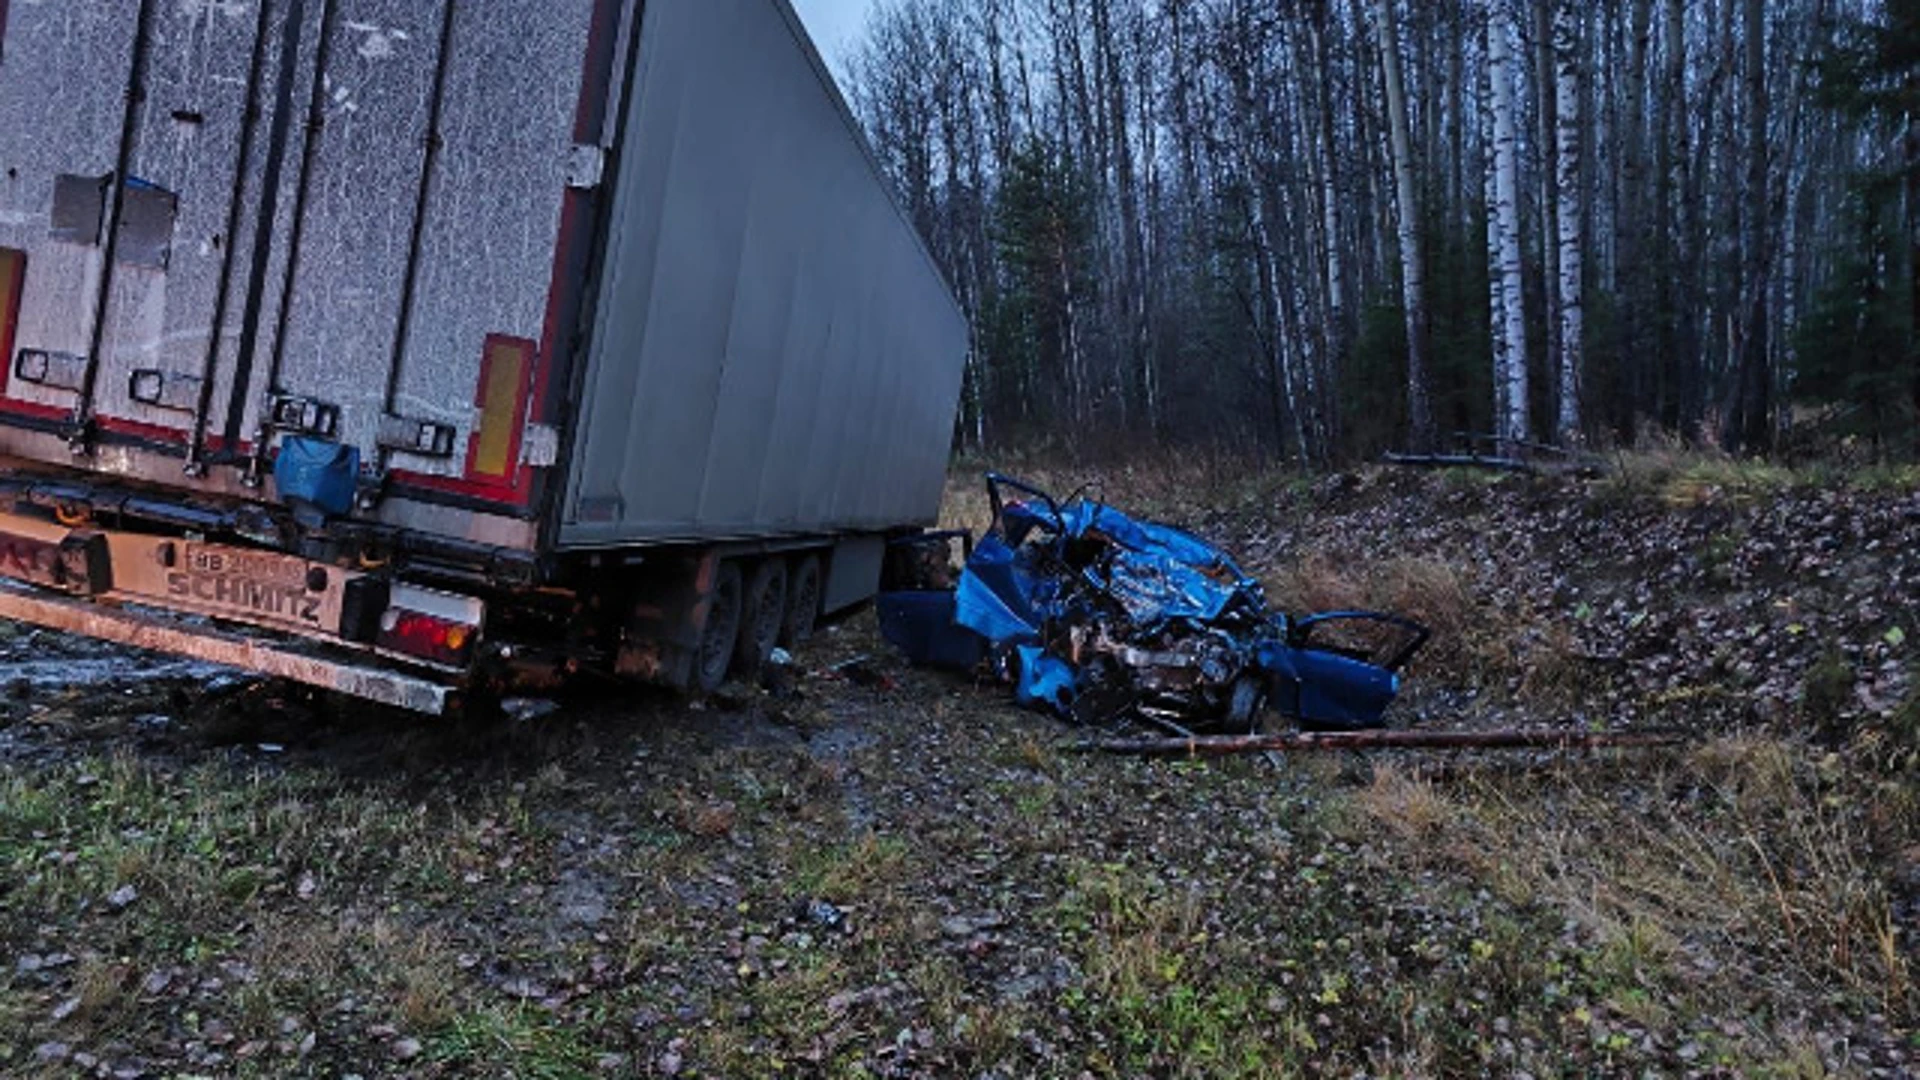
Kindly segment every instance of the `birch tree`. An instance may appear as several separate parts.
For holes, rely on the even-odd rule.
[[[1586,0],[1559,0],[1554,15],[1555,92],[1557,136],[1557,215],[1559,262],[1559,300],[1558,411],[1557,434],[1563,443],[1579,442],[1582,432],[1582,385],[1585,337],[1584,314],[1584,237],[1585,195],[1583,188],[1581,106],[1580,14]]]
[[[1312,466],[1432,442],[1436,428],[1481,432],[1512,445],[1532,438],[1630,440],[1644,428],[1760,449],[1790,421],[1796,438],[1871,429],[1874,447],[1906,446],[1920,411],[1920,272],[1920,4],[1879,0],[887,0],[849,62],[851,99],[883,168],[975,326],[962,438],[972,448],[1206,443]]]
[[[1389,142],[1395,180],[1397,221],[1403,300],[1408,341],[1407,360],[1407,399],[1412,443],[1417,450],[1432,446],[1434,433],[1429,380],[1430,317],[1427,302],[1421,214],[1411,140],[1394,0],[1376,0],[1375,8],[1381,34],[1381,69],[1389,119]]]
[[[1491,288],[1492,339],[1495,343],[1500,435],[1505,442],[1524,442],[1532,439],[1523,251],[1521,238],[1518,166],[1518,136],[1512,65],[1512,16],[1504,0],[1488,0],[1485,12],[1491,118],[1491,200],[1487,224],[1492,261]]]

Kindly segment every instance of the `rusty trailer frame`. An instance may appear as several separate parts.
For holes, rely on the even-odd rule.
[[[0,617],[135,647],[235,667],[424,714],[445,715],[455,703],[457,690],[432,679],[374,666],[364,657],[333,657],[324,646],[295,639],[274,639],[237,631],[199,617],[183,617],[156,610],[57,596],[0,580]]]

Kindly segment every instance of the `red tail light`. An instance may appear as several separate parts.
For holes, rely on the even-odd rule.
[[[383,618],[377,643],[382,648],[439,664],[463,667],[471,658],[476,634],[473,627],[421,613],[390,609]]]
[[[389,603],[380,621],[376,644],[382,649],[438,664],[462,668],[472,660],[484,621],[485,605],[479,599],[398,583],[392,587]]]

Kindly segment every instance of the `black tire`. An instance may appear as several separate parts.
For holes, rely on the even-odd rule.
[[[742,622],[734,654],[734,671],[744,678],[758,674],[774,648],[785,624],[788,587],[784,561],[771,557],[756,567],[745,589]]]
[[[694,659],[692,676],[695,690],[705,694],[716,691],[724,684],[733,661],[736,643],[740,636],[744,588],[739,567],[730,561],[719,564],[709,601],[709,609]]]
[[[812,638],[819,616],[822,591],[822,566],[818,556],[808,555],[802,557],[795,563],[788,580],[786,615],[779,639],[780,646],[790,649],[803,645]]]

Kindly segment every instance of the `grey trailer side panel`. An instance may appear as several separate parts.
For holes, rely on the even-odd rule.
[[[558,542],[570,547],[879,529],[929,521],[937,514],[968,337],[966,325],[938,271],[890,195],[836,91],[785,0],[666,0],[645,5],[627,129],[622,134],[606,253]]]

